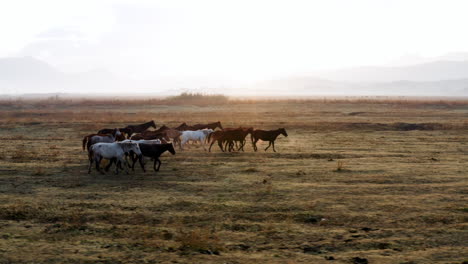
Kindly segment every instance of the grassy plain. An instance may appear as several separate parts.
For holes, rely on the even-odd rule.
[[[91,101],[2,101],[0,107],[0,263],[314,263],[466,263],[468,234],[468,102],[346,101],[298,100],[280,101],[240,101],[208,106],[159,102]],[[260,151],[255,153],[248,144],[244,153],[222,153],[216,146],[210,154],[197,147],[162,157],[163,164],[159,173],[151,171],[144,173],[138,168],[135,173],[98,175],[95,170],[88,176],[86,153],[81,150],[81,137],[102,128],[118,127],[153,120],[159,125],[176,126],[185,121],[190,124],[221,121],[224,127],[251,126],[264,129],[286,128],[290,137],[281,137],[276,141],[277,153]]]

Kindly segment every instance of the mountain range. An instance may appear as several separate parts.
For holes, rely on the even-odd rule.
[[[289,76],[242,85],[221,82],[217,85],[210,81],[210,86],[203,85],[199,80],[193,81],[186,79],[182,82],[174,79],[174,83],[167,79],[163,82],[156,80],[133,80],[124,76],[117,76],[105,70],[96,70],[78,73],[65,73],[43,61],[30,57],[20,57],[18,58],[0,58],[0,94],[55,93],[91,94],[90,93],[110,94],[118,92],[127,93],[137,92],[161,95],[170,95],[177,94],[183,91],[193,91],[209,93],[223,93],[229,95],[291,95],[295,96],[306,95],[381,95],[444,96],[468,96],[468,61],[445,60],[398,67],[371,66],[340,69],[331,71],[314,72],[298,76]]]

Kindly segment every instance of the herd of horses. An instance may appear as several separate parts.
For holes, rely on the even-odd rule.
[[[167,151],[174,155],[176,154],[174,146],[178,146],[182,150],[191,144],[199,143],[206,150],[205,144],[209,144],[208,152],[216,142],[221,151],[243,151],[247,141],[246,139],[249,134],[251,135],[251,140],[254,151],[258,151],[257,144],[258,140],[269,141],[269,145],[265,148],[266,152],[271,146],[275,153],[275,141],[279,135],[289,136],[284,128],[280,128],[275,130],[265,130],[255,129],[251,127],[227,128],[222,127],[221,122],[217,122],[206,124],[198,124],[191,126],[184,123],[174,128],[170,128],[164,125],[158,129],[154,121],[150,121],[139,125],[131,125],[121,128],[107,128],[99,130],[97,134],[91,134],[84,137],[82,143],[83,150],[87,149],[89,162],[88,173],[90,173],[93,164],[95,162],[96,170],[104,174],[100,167],[101,160],[106,159],[110,161],[105,168],[106,172],[115,162],[115,173],[125,169],[128,174],[128,167],[133,169],[138,160],[143,171],[145,171],[144,157],[148,157],[154,160],[153,167],[154,171],[158,171],[161,165],[160,156]],[[152,126],[155,130],[149,130]]]

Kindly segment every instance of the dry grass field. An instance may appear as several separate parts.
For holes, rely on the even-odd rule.
[[[0,105],[0,263],[337,263],[466,263],[468,259],[468,102],[340,100],[236,101],[215,105],[165,103],[157,101],[2,101]],[[170,126],[221,121],[224,127],[251,126],[264,129],[286,128],[289,137],[280,136],[276,143],[277,153],[262,151],[268,144],[262,143],[258,153],[248,144],[245,152],[223,153],[215,146],[210,154],[197,145],[174,155],[163,154],[161,171],[156,174],[150,169],[145,174],[138,168],[129,175],[108,173],[102,176],[93,169],[92,174],[87,175],[87,154],[80,148],[83,136],[101,129],[142,123],[150,120]]]

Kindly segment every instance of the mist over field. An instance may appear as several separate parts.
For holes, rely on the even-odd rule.
[[[73,95],[86,95],[90,94],[116,96],[116,90],[122,95],[132,94],[137,95],[168,96],[178,94],[182,92],[195,92],[211,94],[216,94],[220,93],[235,96],[337,96],[342,95],[365,96],[468,96],[468,61],[439,61],[416,65],[397,67],[357,67],[305,75],[279,76],[275,79],[246,82],[232,80],[224,81],[216,81],[209,77],[179,80],[171,79],[147,80],[137,80],[114,74],[105,70],[97,70],[75,73],[66,73],[40,60],[30,57],[6,58],[0,59],[0,83],[3,95],[8,95],[51,93],[63,93]]]
[[[203,1],[196,4],[189,1],[99,1],[80,1],[65,3],[50,0],[41,2],[21,1],[2,5],[0,12],[0,28],[2,33],[0,45],[0,95],[59,93],[80,95],[109,94],[113,96],[135,94],[158,96],[166,96],[186,92],[254,96],[303,96],[344,95],[367,96],[468,96],[468,38],[463,33],[468,19],[462,11],[466,9],[466,2],[454,0],[450,5],[435,1],[338,1],[295,1],[291,3],[254,1],[239,1],[228,3],[213,1]]]

